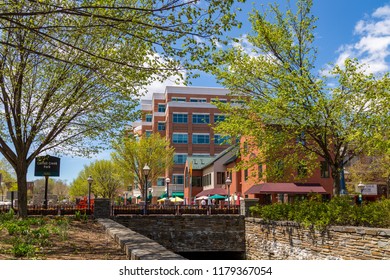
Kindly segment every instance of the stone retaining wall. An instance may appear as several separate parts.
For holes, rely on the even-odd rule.
[[[268,223],[260,219],[252,218],[246,218],[245,226],[246,244],[246,259],[256,259],[285,260],[292,259],[296,260],[319,259],[338,259],[371,260],[376,259],[385,260],[390,259],[390,229],[353,227],[349,226],[334,226],[323,232],[302,228],[297,223],[291,222],[276,222]]]
[[[125,251],[128,259],[133,260],[186,260],[182,256],[175,254],[156,242],[117,223],[112,220],[108,219],[98,219],[98,222],[104,226],[106,230],[106,234],[115,240],[115,242],[121,246],[121,249]]]
[[[221,252],[225,251],[234,252],[245,252],[245,220],[243,216],[231,215],[213,215],[209,216],[203,215],[184,215],[180,216],[166,215],[149,215],[145,216],[139,215],[116,216],[111,218],[124,226],[137,232],[158,242],[170,250],[177,252],[199,252],[216,251]]]

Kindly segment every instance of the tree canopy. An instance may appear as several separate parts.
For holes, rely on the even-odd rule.
[[[200,60],[207,59],[224,31],[238,24],[231,9],[233,0],[219,1],[215,0],[201,1],[170,0],[158,1],[150,0],[96,1],[86,0],[78,1],[24,0],[20,1],[3,1],[0,5],[0,151],[16,171],[18,184],[19,216],[27,216],[27,188],[26,179],[27,169],[36,156],[51,153],[63,154],[67,153],[84,155],[98,150],[118,131],[135,118],[134,110],[144,87],[154,80],[181,74],[182,69],[190,70],[201,66]]]
[[[157,133],[154,133],[150,135],[151,136],[138,138],[133,136],[124,138],[116,142],[113,146],[115,151],[112,154],[113,160],[122,171],[123,177],[130,185],[137,184],[141,190],[145,189],[145,175],[143,169],[145,165],[149,166],[150,172],[147,177],[148,182],[154,182],[168,170],[172,168],[173,164],[174,148],[170,147],[170,142]],[[146,193],[142,190],[142,194]]]
[[[304,160],[312,163],[320,157],[330,165],[334,182],[334,194],[340,194],[340,173],[347,162],[358,155],[367,154],[374,150],[389,153],[390,98],[389,91],[390,81],[388,72],[378,77],[366,72],[365,67],[355,59],[347,59],[343,66],[335,65],[327,74],[316,69],[315,25],[316,19],[311,12],[312,0],[298,0],[296,10],[282,11],[277,5],[271,4],[267,10],[255,11],[251,14],[252,32],[247,38],[251,45],[250,52],[239,46],[234,46],[215,55],[215,66],[213,72],[221,83],[231,90],[231,94],[237,96],[245,102],[240,105],[224,104],[220,103],[218,107],[229,116],[216,128],[219,132],[236,137],[245,136],[253,141],[255,149],[261,149],[257,161],[271,163],[277,161],[299,164]]]
[[[120,190],[123,186],[123,182],[119,174],[121,173],[117,168],[113,161],[109,160],[98,160],[93,162],[89,165],[84,167],[84,168],[79,174],[77,178],[73,181],[69,192],[73,197],[82,196],[86,196],[88,193],[88,183],[87,179],[90,175],[92,177],[93,181],[91,185],[91,192],[97,197],[108,198],[112,200],[118,195]]]

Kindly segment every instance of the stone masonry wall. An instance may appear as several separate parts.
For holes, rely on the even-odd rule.
[[[149,215],[145,216],[137,215],[132,216],[118,216],[112,217],[113,220],[149,238],[158,242],[165,247],[175,252],[226,251],[245,252],[245,221],[243,216],[217,215],[208,216],[184,215],[180,216],[162,215]]]
[[[125,251],[127,257],[131,260],[184,260],[185,258],[172,252],[168,250],[158,243],[115,222],[109,219],[98,219],[98,222],[104,226],[106,230],[106,234],[112,238],[117,244],[121,246],[121,249]]]
[[[256,259],[285,260],[292,259],[297,260],[320,259],[328,259],[371,260],[375,259],[386,260],[390,259],[390,229],[356,227],[346,226],[334,226],[323,232],[303,228],[293,222],[276,222],[268,223],[260,219],[252,218],[246,218],[246,259]]]

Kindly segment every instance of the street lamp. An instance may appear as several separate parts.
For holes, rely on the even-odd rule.
[[[93,179],[90,175],[87,179],[88,183],[88,212],[90,215],[91,205],[91,187],[93,180]]]
[[[168,176],[165,180],[166,184],[167,188],[166,186],[167,194],[167,200],[169,200],[169,187],[170,179]]]
[[[145,185],[144,196],[145,200],[144,209],[144,215],[148,214],[147,213],[147,191],[148,185],[147,181],[150,170],[150,168],[146,163],[145,166],[144,165],[143,170],[145,178]]]
[[[359,199],[359,203],[362,204],[363,199],[362,195],[363,197],[363,191],[365,187],[365,185],[361,182],[360,182],[357,187],[360,189]]]
[[[228,177],[227,176],[225,183],[227,185],[228,189],[228,208],[230,211],[230,185],[232,182],[230,178]]]

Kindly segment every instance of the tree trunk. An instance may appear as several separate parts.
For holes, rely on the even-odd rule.
[[[19,160],[17,164],[16,170],[15,170],[17,175],[18,195],[18,216],[22,218],[28,217],[27,216],[27,171],[28,167],[26,161],[24,160]]]
[[[341,185],[340,183],[341,169],[336,166],[335,166],[330,169],[332,169],[333,187],[333,194],[334,196],[338,196],[340,195]]]

